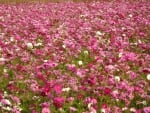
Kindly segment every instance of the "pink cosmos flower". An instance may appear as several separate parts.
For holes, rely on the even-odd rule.
[[[18,35],[16,35],[15,39],[18,41],[22,40],[20,39],[22,38]]]
[[[150,107],[146,107],[143,109],[144,113],[150,113]]]
[[[20,104],[20,99],[19,98],[15,96],[11,96],[11,98],[14,102],[18,104],[19,102]]]
[[[73,102],[75,100],[74,97],[69,97],[68,99],[67,97],[67,102]]]
[[[7,99],[2,99],[1,102],[3,105],[11,105],[11,102]]]
[[[120,59],[120,61],[136,61],[137,59],[137,55],[135,53],[131,52],[125,52]]]
[[[74,64],[68,64],[67,67],[67,69],[73,72],[77,71],[76,70],[76,65]]]
[[[63,106],[64,102],[65,101],[63,97],[55,97],[53,100],[54,105],[58,108],[61,108]]]
[[[37,113],[36,110],[32,110],[32,113]]]
[[[21,113],[17,108],[13,108],[12,111],[14,113]]]
[[[74,112],[78,110],[74,107],[70,107],[70,112]]]
[[[60,85],[56,84],[56,86],[55,84],[53,88],[56,93],[57,94],[61,94],[62,92],[62,85]]]
[[[80,77],[82,78],[85,77],[86,71],[82,69],[77,69],[76,74]]]
[[[58,63],[50,61],[49,62],[45,62],[43,65],[44,68],[47,69],[55,67],[59,64]]]
[[[88,82],[91,86],[96,84],[96,77],[95,76],[91,76],[88,80]]]
[[[42,107],[42,113],[51,113],[49,108],[48,107],[44,107],[43,109]]]
[[[111,71],[115,70],[115,66],[111,65],[109,65],[105,67],[107,71]]]
[[[89,43],[89,47],[88,45],[89,49],[90,49],[94,50],[98,48],[99,42],[97,38],[91,38],[88,43]]]
[[[39,91],[39,87],[38,84],[34,83],[33,82],[30,86],[30,89],[35,92],[38,92]]]
[[[90,113],[97,113],[96,109],[92,107],[90,109]]]

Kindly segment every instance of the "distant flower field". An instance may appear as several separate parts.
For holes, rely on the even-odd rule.
[[[82,3],[84,2],[46,3],[11,4],[0,4],[0,113],[150,113],[150,6],[150,2],[146,1],[119,1],[105,2],[107,1],[93,2]]]
[[[30,3],[37,2],[35,3],[39,2],[43,2],[41,3],[48,2],[69,2],[67,1],[74,2],[82,2],[80,1],[85,2],[90,2],[94,0],[0,0],[0,3],[10,3],[8,4],[13,3]],[[112,1],[110,0],[104,0],[107,1]],[[104,1],[102,0],[97,0],[100,1]]]

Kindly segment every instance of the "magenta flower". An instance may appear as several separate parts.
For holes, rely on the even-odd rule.
[[[111,93],[111,89],[109,88],[105,88],[104,90],[104,94],[109,95]]]
[[[56,93],[57,94],[61,94],[62,92],[62,85],[60,85],[56,84],[56,86],[55,84],[53,88]]]
[[[63,105],[65,101],[63,97],[55,97],[53,100],[54,105],[58,108],[61,108]]]

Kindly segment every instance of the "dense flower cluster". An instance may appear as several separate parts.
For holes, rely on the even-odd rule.
[[[104,2],[100,2],[82,3],[83,2],[75,3],[71,2],[65,3],[52,3],[40,4],[36,3],[28,4],[0,4],[0,111],[4,112],[21,113],[70,113],[76,112],[79,113],[132,113],[150,113],[150,6],[150,2],[138,1],[131,2],[123,1]]]

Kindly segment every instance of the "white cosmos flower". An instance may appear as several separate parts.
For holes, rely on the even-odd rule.
[[[130,108],[131,113],[132,112],[136,112],[136,109],[134,108]]]
[[[3,70],[4,73],[7,73],[8,71],[5,67]]]
[[[1,108],[2,104],[0,101],[0,106]]]
[[[88,105],[88,109],[90,109],[92,105],[92,103],[89,103]]]
[[[85,49],[84,54],[88,54],[88,51],[86,50]]]
[[[6,40],[5,44],[9,44],[8,40],[7,42]]]
[[[147,105],[147,102],[145,101],[142,102],[143,105]]]
[[[86,15],[81,14],[80,17],[85,17]]]
[[[7,91],[4,91],[4,97],[7,97],[8,95]]]
[[[123,30],[126,30],[126,28],[124,27],[120,28]]]
[[[122,34],[123,37],[127,36],[125,35],[127,34]]]
[[[106,110],[102,108],[101,111],[102,113],[106,113]]]
[[[44,60],[45,63],[49,61],[48,60]]]
[[[63,44],[62,47],[65,48],[66,48],[66,45]]]
[[[147,80],[150,80],[150,74],[147,75]]]
[[[121,51],[118,56],[120,57],[118,58],[121,58],[123,54]]]
[[[99,31],[97,31],[96,34],[96,36],[100,36],[104,34]]]
[[[127,15],[131,18],[134,16],[131,14]]]
[[[2,57],[1,59],[0,57],[0,62],[4,62],[6,59]]]
[[[138,40],[138,43],[141,44],[143,42],[140,40]]]
[[[28,49],[33,49],[33,44],[29,42],[29,43],[26,44]]]
[[[39,99],[39,96],[33,96],[32,99],[35,100]]]
[[[83,62],[82,61],[78,61],[79,66],[80,65],[83,65]]]
[[[63,88],[62,91],[67,92],[71,91],[70,90],[70,87],[66,87],[68,88]]]
[[[119,76],[115,76],[115,80],[119,82],[120,81],[120,77]]]
[[[114,99],[118,102],[120,100],[118,99]]]
[[[1,108],[7,111],[11,111],[12,109],[12,108],[8,106],[7,107],[3,107]]]
[[[14,37],[10,37],[10,41],[13,42],[14,41]]]
[[[113,93],[114,94],[118,94],[119,93],[118,90],[114,90]]]
[[[128,109],[129,108],[126,107],[122,108],[122,111],[124,111]]]
[[[21,102],[19,102],[18,105],[21,105]]]
[[[40,41],[38,44],[37,42],[34,46],[38,47],[43,45]]]

